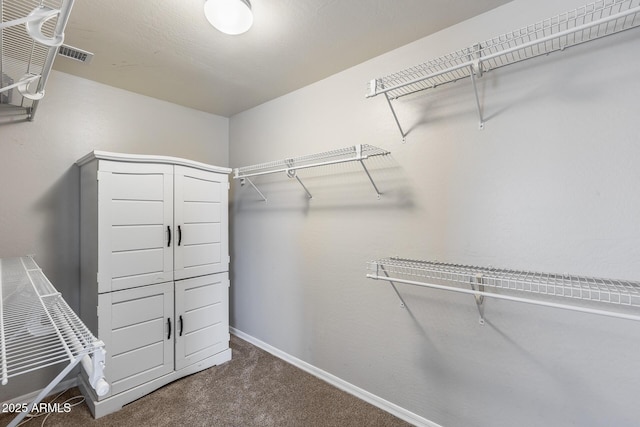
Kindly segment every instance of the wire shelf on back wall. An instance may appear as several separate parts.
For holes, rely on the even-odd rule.
[[[580,276],[501,269],[390,257],[369,262],[367,277],[397,283],[401,283],[474,295],[480,314],[480,323],[484,324],[483,298],[487,297],[545,306],[640,321],[640,282],[618,280]],[[628,312],[629,308],[633,310],[638,309],[638,314]],[[593,308],[591,303],[598,303],[601,307]],[[623,309],[616,311],[615,306]],[[394,285],[394,290],[400,295]],[[492,293],[486,290],[492,288]]]
[[[101,376],[104,360],[104,344],[96,338],[70,308],[57,290],[52,285],[32,258],[28,257],[0,259],[0,297],[2,301],[0,308],[0,378],[2,385],[8,384],[11,378],[54,365],[66,364],[64,368],[48,386],[42,390],[30,405],[29,410],[21,412],[9,425],[14,426],[74,368],[81,361],[90,378],[90,382],[101,396],[107,392],[108,385]]]
[[[234,169],[234,179],[240,179],[241,185],[247,182],[256,190],[266,203],[267,199],[264,195],[254,184],[251,180],[252,177],[276,173],[285,173],[290,178],[295,178],[303,188],[310,200],[312,196],[297,174],[297,170],[324,166],[349,162],[359,162],[380,199],[381,194],[364,162],[369,157],[385,155],[390,154],[390,152],[372,145],[362,144],[320,153],[296,157],[253,165]]]
[[[367,96],[385,95],[397,125],[404,139],[406,135],[401,126],[391,101],[404,96],[470,77],[472,81],[481,130],[484,124],[475,81],[475,77],[481,77],[483,73],[498,68],[528,59],[544,55],[632,28],[640,26],[640,0],[600,0],[513,31],[395,73],[370,81]]]

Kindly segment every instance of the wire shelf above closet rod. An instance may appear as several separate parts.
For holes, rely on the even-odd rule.
[[[484,128],[484,122],[478,96],[475,79],[488,71],[528,59],[544,55],[632,28],[640,26],[640,0],[600,0],[549,18],[516,30],[395,73],[370,81],[366,98],[384,94],[404,141],[407,134],[401,126],[391,101],[404,96],[470,77],[474,91],[480,129]]]
[[[264,195],[255,185],[250,178],[268,174],[279,173],[285,173],[290,178],[294,178],[298,181],[305,191],[308,197],[312,199],[312,196],[297,174],[297,170],[324,166],[349,162],[359,162],[363,168],[379,199],[381,194],[364,162],[364,161],[370,157],[390,154],[390,152],[371,145],[363,144],[340,149],[309,155],[258,164],[234,169],[234,179],[240,179],[241,185],[247,182],[259,193],[262,198],[266,203],[267,199]]]
[[[640,321],[640,282],[535,272],[501,269],[390,257],[369,262],[367,278],[390,281],[397,295],[402,299],[394,283],[400,283],[474,295],[480,314],[480,323],[484,325],[484,313],[483,298],[487,297],[619,318]]]
[[[0,297],[2,301],[0,308],[0,378],[2,385],[8,384],[11,378],[51,366],[62,364],[65,368],[36,397],[28,407],[27,411],[21,412],[8,426],[15,426],[80,362],[88,374],[90,383],[99,395],[104,395],[110,386],[103,380],[102,370],[104,363],[104,343],[96,338],[70,308],[60,294],[49,281],[31,257],[0,259]]]

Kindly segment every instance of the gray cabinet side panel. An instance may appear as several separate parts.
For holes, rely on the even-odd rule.
[[[98,186],[97,175],[98,161],[96,160],[80,167],[80,316],[91,332],[97,336],[98,332],[97,314],[98,296],[97,276],[98,260]]]

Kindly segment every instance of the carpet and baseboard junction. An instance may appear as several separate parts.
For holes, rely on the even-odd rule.
[[[270,346],[263,342],[232,328],[231,345],[233,356],[232,361],[175,381],[144,397],[123,407],[120,411],[95,420],[84,403],[74,406],[70,412],[51,413],[44,422],[46,427],[125,426],[151,426],[155,427],[196,426],[365,426],[414,426],[439,427],[433,423]],[[57,397],[56,402],[78,403],[81,395],[77,387],[72,387]],[[0,414],[0,425],[7,425],[12,419],[14,414]],[[36,417],[27,422],[25,426],[41,426],[44,417]],[[61,393],[55,393],[49,399]]]

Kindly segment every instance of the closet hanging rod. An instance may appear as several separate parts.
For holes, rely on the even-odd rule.
[[[605,307],[618,306],[640,308],[640,282],[616,280],[570,275],[563,275],[460,265],[392,257],[369,262],[367,278],[389,281],[391,284],[400,283],[467,294],[475,296],[480,314],[480,323],[484,324],[483,298],[486,297],[618,318],[630,320],[640,321],[640,313],[638,314],[580,305],[578,301],[594,303],[603,303]],[[545,299],[548,297],[556,297],[569,299],[576,303],[563,303]],[[506,294],[487,291],[485,287],[507,291]],[[517,296],[520,292],[527,296]]]

